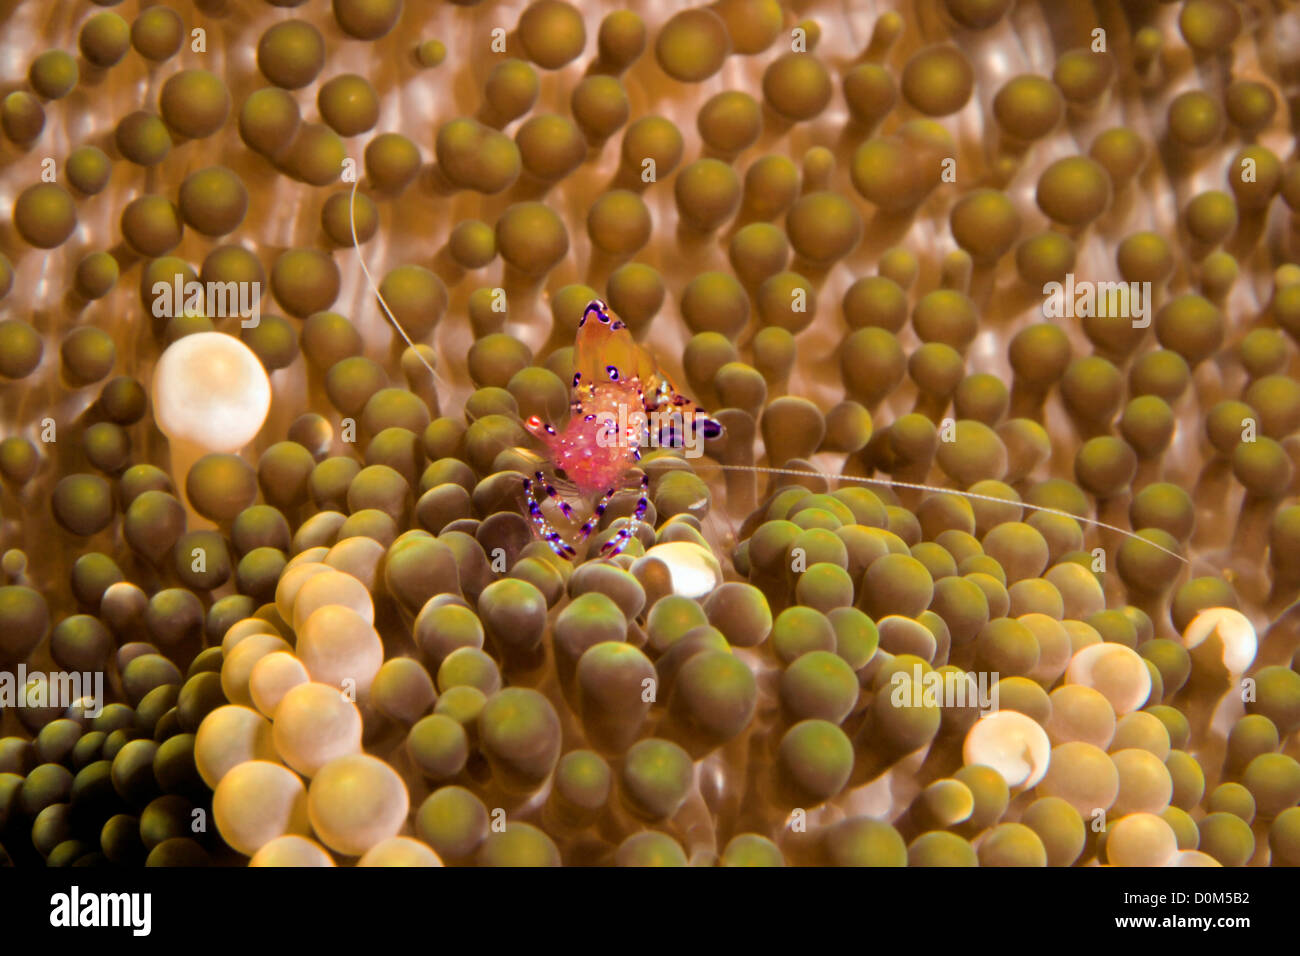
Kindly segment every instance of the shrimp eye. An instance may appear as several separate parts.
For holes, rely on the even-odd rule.
[[[607,368],[607,372],[611,381],[619,381],[619,373],[617,368],[610,364]]]
[[[573,387],[576,387],[578,385],[581,378],[581,374],[575,372],[572,382]]]
[[[557,434],[555,429],[552,425],[548,424],[544,426],[547,433],[553,435]]]

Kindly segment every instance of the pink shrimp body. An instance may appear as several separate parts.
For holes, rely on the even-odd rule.
[[[618,485],[638,460],[645,419],[641,389],[635,380],[626,382],[607,382],[587,390],[590,394],[582,400],[581,411],[572,416],[561,431],[533,416],[526,423],[526,427],[547,446],[553,465],[568,478],[584,496],[599,494]],[[622,435],[618,435],[620,422],[626,422]]]

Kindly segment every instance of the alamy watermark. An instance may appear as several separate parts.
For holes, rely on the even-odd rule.
[[[904,671],[895,672],[891,678],[892,689],[890,701],[895,708],[912,707],[979,708],[981,718],[997,711],[999,699],[999,672],[968,672],[952,670],[924,670],[920,664],[914,664],[911,673]]]
[[[42,708],[56,707],[64,709],[76,706],[89,718],[97,717],[102,712],[104,701],[104,676],[102,672],[28,672],[25,664],[19,664],[16,672],[0,671],[0,708],[19,707]]]
[[[153,300],[152,311],[155,318],[172,318],[178,315],[201,315],[209,318],[240,317],[242,328],[256,328],[260,323],[261,283],[257,281],[247,282],[184,281],[182,276],[176,274],[173,281],[157,281],[152,287]]]
[[[151,932],[151,894],[147,892],[83,892],[74,884],[67,893],[56,893],[51,896],[50,926],[58,928],[101,927],[129,927],[135,937],[148,936]]]
[[[681,448],[687,459],[702,457],[707,425],[713,424],[713,419],[692,409],[668,408],[647,412],[620,402],[617,415],[605,409],[592,414],[597,423],[596,442],[601,447]]]
[[[1044,306],[1045,318],[1131,318],[1133,328],[1146,328],[1152,323],[1152,282],[1095,282],[1087,280],[1076,280],[1073,273],[1066,273],[1064,282],[1050,281],[1043,286],[1043,294],[1047,297]]]

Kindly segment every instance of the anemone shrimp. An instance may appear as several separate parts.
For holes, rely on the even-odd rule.
[[[569,419],[561,429],[532,415],[523,426],[548,449],[550,478],[542,467],[522,480],[530,520],[539,536],[560,556],[573,561],[578,552],[545,515],[541,504],[551,499],[568,522],[577,521],[571,498],[594,500],[590,514],[576,532],[579,542],[585,542],[597,527],[615,493],[633,486],[639,492],[633,515],[600,547],[600,557],[614,557],[624,549],[649,509],[649,476],[643,471],[631,486],[629,480],[641,460],[640,448],[650,446],[680,448],[698,438],[718,438],[724,433],[721,423],[690,400],[659,367],[652,355],[635,341],[624,323],[611,315],[605,303],[597,298],[588,304],[580,320],[575,342]],[[886,488],[956,495],[969,500],[1005,504],[1004,499],[961,489],[884,478],[828,473],[821,470],[712,462],[721,471],[741,471],[784,477],[808,477]],[[426,359],[387,304],[365,263],[355,231],[355,179],[349,196],[349,214],[354,248],[367,283],[390,323],[437,382],[441,380],[434,366]],[[1185,556],[1133,531],[1100,520],[1029,502],[1018,502],[1022,507],[1070,519],[1138,541],[1188,564]]]
[[[666,436],[669,447],[696,436],[718,437],[722,426],[687,399],[657,367],[648,353],[633,341],[623,322],[611,316],[603,300],[589,302],[578,324],[569,422],[560,430],[532,415],[525,424],[528,430],[548,448],[555,473],[563,481],[569,481],[583,498],[601,494],[588,519],[577,530],[579,540],[584,542],[595,528],[611,500],[640,458],[640,448]],[[524,480],[530,516],[540,535],[562,556],[572,558],[577,552],[550,524],[541,510],[540,492],[555,500],[566,519],[573,520],[573,509],[541,471]],[[602,555],[613,556],[621,552],[648,510],[649,477],[643,471],[639,480],[639,494],[632,521],[622,526],[600,549]]]

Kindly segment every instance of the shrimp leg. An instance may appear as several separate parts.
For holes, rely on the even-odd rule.
[[[536,481],[527,477],[523,478],[524,490],[527,496],[530,517],[540,536],[546,540],[556,554],[569,559],[577,553],[551,526],[540,508],[539,495],[544,491],[554,495],[554,489],[545,483],[540,472]]]
[[[631,520],[617,531],[601,548],[602,556],[613,557],[620,553],[634,534],[634,530],[638,524],[642,522],[648,508],[648,498],[649,476],[643,474],[640,481],[640,492],[637,504]],[[608,495],[598,506],[599,511],[593,516],[593,520],[598,520],[599,514],[603,512],[608,500]]]

